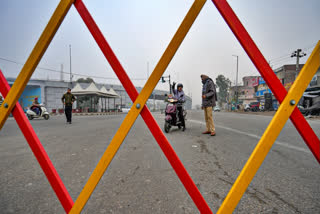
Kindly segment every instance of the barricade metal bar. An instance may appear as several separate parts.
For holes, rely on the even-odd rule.
[[[260,167],[275,141],[292,113],[298,102],[320,65],[320,41],[319,41],[294,83],[279,108],[260,140],[241,172],[231,189],[229,193],[223,202],[217,213],[219,214],[232,213],[247,188]]]
[[[281,103],[287,94],[286,90],[269,65],[242,24],[226,0],[212,0],[212,1],[228,25],[252,61],[256,67],[279,102]],[[317,160],[320,165],[320,141],[319,139],[301,113],[298,108],[296,108],[290,118],[294,125]]]
[[[59,27],[70,8],[74,0],[61,0],[44,30],[35,46],[12,87],[7,96],[3,102],[5,105],[0,106],[0,130],[1,130],[5,122],[12,110],[15,104],[18,100],[26,86],[33,73],[54,36]]]
[[[135,102],[106,151],[89,179],[82,192],[81,192],[70,213],[76,213],[80,212],[87,201],[104,172],[110,163],[113,157],[119,148],[126,135],[130,129],[145,103],[174,55],[200,11],[206,1],[204,0],[196,0],[192,6],[178,30],[156,67],[146,84],[141,93],[135,101]],[[115,67],[119,71],[118,76],[122,77],[121,81],[130,94],[134,95],[135,92],[138,95],[129,78],[125,73],[121,65],[113,53],[110,47],[107,43],[81,0],[75,2],[75,6],[89,29],[93,35],[108,60],[111,58],[112,66],[116,72]],[[199,191],[188,175],[183,166],[178,163],[176,166],[181,167],[175,169],[177,173],[190,195],[195,202],[201,213],[212,213],[209,207],[204,200]],[[178,159],[169,143],[165,146],[160,146],[163,148],[171,149],[166,155],[170,152],[176,156],[172,159]],[[146,113],[149,113],[151,118],[153,118],[147,108],[148,107],[143,108]],[[164,138],[165,138],[159,126],[156,126]],[[188,178],[180,178],[179,173],[183,176],[188,176]],[[191,185],[184,182],[185,181],[191,181]],[[125,86],[130,85],[133,86],[131,89]],[[128,78],[128,83],[123,81]],[[153,134],[159,134],[154,131]]]
[[[13,109],[12,113],[19,127],[26,139],[30,147],[41,167],[58,198],[66,213],[68,213],[73,205],[73,201],[57,172],[50,159],[30,123],[24,113],[22,108],[18,101]],[[10,89],[10,87],[5,78],[1,70],[0,71],[0,91],[3,96],[6,97]]]

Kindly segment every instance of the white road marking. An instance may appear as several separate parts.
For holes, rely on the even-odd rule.
[[[232,128],[219,125],[214,124],[216,125],[214,126],[220,128],[240,134],[244,135],[260,140],[261,138],[261,136],[256,135],[245,132],[235,129]],[[292,149],[298,151],[304,152],[310,154],[311,154],[310,150],[308,150],[304,148],[299,147],[291,145],[289,143],[278,141],[276,141],[275,144],[286,148]],[[200,124],[206,126],[206,124],[204,122],[195,120],[190,120],[189,118],[188,122],[190,122]]]

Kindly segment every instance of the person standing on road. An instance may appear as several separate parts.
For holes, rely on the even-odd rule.
[[[67,93],[64,94],[61,99],[63,104],[64,104],[65,108],[65,113],[67,121],[67,123],[71,124],[72,122],[71,123],[72,115],[72,106],[74,101],[76,100],[74,96],[71,92],[71,90],[72,89],[68,88]]]
[[[216,93],[216,88],[214,83],[213,80],[206,75],[202,74],[201,77],[203,86],[202,91],[202,108],[204,111],[205,118],[207,130],[201,134],[211,134],[209,135],[214,136],[216,135],[215,128],[212,115],[213,107],[215,107],[217,98]]]
[[[2,105],[3,101],[3,99],[1,95],[0,97],[0,107]]]
[[[177,86],[177,89],[175,89],[175,82],[173,82],[172,89],[173,93],[175,98],[179,101],[177,107],[179,119],[181,121],[182,131],[185,131],[185,120],[183,114],[183,104],[185,101],[185,95],[183,89],[183,84],[179,83]]]

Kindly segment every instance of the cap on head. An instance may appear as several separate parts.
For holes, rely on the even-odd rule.
[[[202,74],[200,75],[201,79],[205,80],[206,79],[210,77],[206,76],[208,75]]]
[[[38,100],[38,97],[35,97],[35,100]]]

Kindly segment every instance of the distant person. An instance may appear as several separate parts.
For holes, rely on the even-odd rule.
[[[71,124],[72,122],[71,123],[72,117],[72,106],[74,101],[76,100],[73,94],[72,95],[71,90],[69,87],[67,90],[67,93],[64,94],[61,99],[63,104],[64,104],[65,108],[65,116],[66,114],[67,123]]]
[[[2,105],[3,101],[3,97],[1,95],[0,97],[0,107]]]
[[[174,98],[178,100],[179,102],[177,106],[178,114],[180,122],[181,120],[182,131],[185,131],[185,122],[183,114],[183,105],[182,105],[185,101],[185,95],[183,89],[183,84],[179,83],[177,86],[177,89],[175,89],[175,82],[173,82],[172,88],[174,96]]]
[[[38,97],[35,97],[33,102],[31,106],[31,110],[33,111],[38,115],[40,115],[41,111],[40,105],[38,101]]]
[[[203,86],[202,91],[202,108],[204,111],[206,126],[207,130],[201,134],[210,134],[211,136],[215,136],[216,134],[212,114],[213,107],[215,107],[217,98],[216,93],[216,88],[214,83],[213,80],[206,75],[202,74],[201,77]]]

